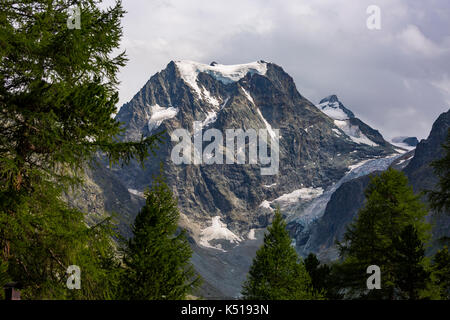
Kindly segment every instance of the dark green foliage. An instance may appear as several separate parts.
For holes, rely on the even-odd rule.
[[[444,246],[444,248],[440,250],[435,254],[433,264],[433,274],[435,278],[436,285],[437,285],[440,291],[440,296],[444,299],[450,299],[450,254],[447,246]]]
[[[0,290],[1,288],[0,294],[0,298],[2,301],[5,297],[4,296],[4,291],[3,289],[4,285],[8,283],[9,281],[9,275],[7,271],[8,269],[7,263],[1,260],[0,261]]]
[[[437,188],[438,190],[428,191],[430,203],[432,208],[438,211],[450,212],[450,130],[449,128],[446,142],[443,147],[445,154],[444,158],[433,162],[432,165],[436,174],[439,178],[439,182]]]
[[[393,271],[395,275],[394,285],[399,289],[399,296],[404,299],[411,299],[416,300],[420,298],[420,292],[426,289],[427,284],[430,280],[430,272],[425,269],[425,251],[423,243],[419,238],[416,230],[412,225],[407,225],[398,237],[393,240],[393,251],[392,255]]]
[[[2,194],[3,203],[7,203],[12,214],[0,214],[0,230],[2,230],[2,242],[8,251],[3,253],[8,262],[8,274],[13,280],[18,282],[23,286],[22,295],[23,299],[63,299],[67,298],[98,299],[111,298],[108,282],[108,270],[111,266],[103,267],[104,262],[109,259],[114,247],[111,237],[113,232],[111,223],[108,219],[92,227],[86,226],[83,213],[69,207],[59,198],[60,190],[56,189],[50,184],[44,184],[27,197],[6,197]],[[68,290],[66,286],[67,275],[66,270],[69,265],[78,265],[82,271],[82,285],[81,290]]]
[[[127,162],[134,157],[143,161],[151,147],[159,136],[152,136],[137,142],[118,142],[117,138],[121,132],[120,123],[116,122],[112,116],[116,111],[118,96],[116,89],[118,69],[126,63],[124,52],[112,57],[113,50],[118,47],[122,33],[120,21],[124,13],[120,3],[104,11],[97,7],[97,1],[87,0],[72,2],[63,0],[15,1],[5,0],[0,3],[0,108],[1,133],[0,138],[0,171],[3,187],[30,190],[33,184],[43,178],[65,182],[76,170],[81,168],[99,150],[104,151],[113,163],[122,160]],[[81,29],[69,29],[66,23],[69,4],[77,3],[81,10]]]
[[[0,6],[0,261],[8,261],[8,274],[13,281],[19,281],[24,286],[22,297],[32,299],[71,298],[98,299],[113,298],[118,266],[111,237],[114,233],[109,219],[97,225],[88,227],[85,222],[85,214],[69,207],[61,198],[61,194],[81,181],[82,170],[99,152],[105,154],[111,161],[127,163],[134,158],[141,161],[148,156],[160,136],[151,136],[136,142],[120,142],[121,126],[113,118],[118,100],[117,87],[117,72],[126,60],[123,52],[113,56],[122,35],[120,21],[124,13],[120,2],[105,10],[99,8],[98,1],[90,0],[71,1],[55,0],[1,0]],[[66,267],[78,264],[82,271],[82,290],[67,290],[66,285]],[[67,28],[68,7],[75,4],[81,9],[81,30]]]
[[[291,245],[291,240],[286,229],[286,225],[278,208],[277,209],[271,226],[268,227],[268,232],[264,237],[264,244],[257,252],[242,291],[243,298],[255,300],[296,300],[317,299],[322,297],[313,291],[310,277],[307,272],[303,263],[298,256],[295,250]]]
[[[321,264],[316,255],[311,252],[304,261],[305,267],[308,273],[311,278],[312,284],[313,289],[318,293],[323,293],[321,294],[327,295],[331,279],[330,280],[331,268],[326,264]]]
[[[431,227],[424,221],[427,214],[424,206],[408,185],[407,177],[402,173],[390,168],[379,176],[374,177],[365,192],[367,201],[364,207],[360,211],[356,220],[349,226],[342,243],[338,243],[341,257],[344,261],[341,266],[342,278],[346,283],[347,297],[358,297],[391,299],[399,298],[398,291],[402,276],[396,263],[399,259],[410,260],[420,259],[417,255],[421,247],[409,248],[412,252],[404,248],[413,242],[411,234],[403,239],[399,237],[408,226],[414,227],[416,240],[423,245],[430,237],[429,231]],[[367,290],[366,283],[367,277],[366,270],[369,265],[378,265],[381,270],[381,290]],[[420,281],[413,286],[418,290],[423,286]],[[419,268],[422,263],[417,261],[417,265],[409,267]]]
[[[146,193],[146,204],[137,216],[133,228],[133,236],[127,243],[124,249],[124,259],[125,269],[122,281],[123,292],[121,298],[135,300],[170,300],[183,299],[197,287],[200,280],[189,261],[192,253],[184,231],[178,232],[177,227],[179,212],[171,191],[162,178],[158,177],[153,182],[151,190]]]

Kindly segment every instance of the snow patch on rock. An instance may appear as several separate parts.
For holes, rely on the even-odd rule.
[[[276,134],[273,129],[271,125],[269,123],[263,116],[259,108],[256,108],[256,110],[258,114],[261,118],[264,123],[269,134],[274,141],[276,138]]]
[[[415,155],[412,155],[408,157],[399,161],[397,164],[398,165],[402,164],[407,161],[411,160],[414,156]]]
[[[297,202],[301,199],[306,200],[310,200],[315,198],[319,196],[323,193],[324,190],[320,187],[318,188],[303,188],[295,190],[290,193],[286,194],[284,194],[281,196],[272,201],[273,202],[283,202],[292,203]]]
[[[337,130],[339,129],[333,128],[332,130],[337,136],[341,136],[342,135],[341,131]]]
[[[211,94],[206,88],[202,87],[202,93],[201,95],[206,102],[207,100],[207,102],[215,107],[219,107],[220,103],[216,98],[211,95]]]
[[[273,210],[270,205],[272,203],[267,200],[265,200],[258,206],[260,207],[271,210]]]
[[[243,88],[241,86],[242,91],[243,89],[244,94],[249,101],[254,105],[255,105],[254,101],[250,94]]]
[[[275,183],[268,185],[264,185],[264,187],[269,188],[273,187],[277,185],[277,183]]]
[[[176,116],[178,112],[178,108],[170,107],[167,108],[159,106],[158,104],[154,104],[156,105],[149,106],[150,112],[150,116],[148,120],[148,129],[150,132],[155,129],[159,127],[161,123],[165,120],[170,119]]]
[[[128,192],[132,194],[140,197],[145,198],[145,194],[144,193],[134,189],[128,189]]]
[[[211,226],[206,228],[201,231],[199,244],[205,247],[216,249],[221,251],[225,251],[219,245],[213,246],[215,245],[210,244],[210,241],[215,240],[226,240],[232,243],[237,244],[243,240],[238,236],[228,229],[226,224],[222,222],[220,216],[216,216],[211,218]]]
[[[339,103],[335,102],[331,103],[327,101],[316,106],[318,108],[324,113],[331,118],[335,120],[345,120],[349,119],[349,116],[339,107]]]
[[[364,144],[375,147],[379,145],[378,144],[369,139],[369,138],[362,133],[358,125],[351,125],[350,120],[334,120],[334,124],[340,129],[353,141],[358,144]]]

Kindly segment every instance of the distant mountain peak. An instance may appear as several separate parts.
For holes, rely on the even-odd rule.
[[[325,102],[333,103],[335,102],[339,102],[339,100],[337,96],[338,95],[332,94],[327,97],[323,98],[319,103],[321,104]]]
[[[355,115],[340,102],[337,96],[334,94],[322,99],[317,106],[319,109],[330,117],[335,120],[345,120],[355,118]]]
[[[410,151],[415,149],[419,143],[418,139],[415,137],[402,136],[398,136],[391,139],[391,142],[394,146],[405,149]]]
[[[416,147],[419,142],[417,138],[418,137],[410,137],[404,136],[400,136],[398,137],[394,137],[391,141],[394,143],[402,143],[412,147]]]
[[[332,119],[335,125],[353,141],[359,144],[366,144],[374,147],[379,146],[386,146],[390,145],[387,141],[386,142],[380,133],[369,126],[355,116],[352,111],[346,108],[341,102],[335,94],[332,94],[327,97],[322,99],[316,107]]]

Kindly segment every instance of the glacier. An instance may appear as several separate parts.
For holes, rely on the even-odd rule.
[[[324,213],[327,205],[333,193],[344,183],[362,176],[364,176],[376,171],[384,171],[398,158],[403,155],[395,154],[388,157],[372,159],[367,159],[349,167],[350,170],[337,182],[330,187],[319,196],[314,199],[302,210],[287,217],[287,222],[290,223],[294,222],[304,226],[306,230],[310,224],[321,217]]]

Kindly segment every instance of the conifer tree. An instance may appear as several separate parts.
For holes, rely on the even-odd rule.
[[[311,279],[306,270],[304,264],[300,259],[291,244],[291,239],[286,229],[286,225],[278,208],[277,207],[273,220],[272,225],[268,227],[268,232],[264,237],[264,244],[257,252],[243,288],[242,293],[244,299],[261,300],[298,300],[319,299],[321,296],[313,292]]]
[[[174,199],[171,191],[160,175],[152,182],[152,187],[146,194],[146,203],[137,216],[133,228],[133,237],[128,240],[124,249],[124,258],[125,270],[121,282],[123,290],[121,298],[133,300],[173,300],[184,299],[200,284],[200,279],[195,273],[190,261],[192,252],[184,231],[177,231],[177,223],[179,216],[176,200]]]
[[[311,278],[312,286],[316,292],[321,293],[327,295],[328,288],[330,277],[331,272],[331,268],[326,264],[321,264],[316,255],[311,252],[304,261],[305,267],[308,273]]]
[[[62,192],[81,182],[82,170],[99,152],[115,163],[121,161],[125,164],[133,159],[142,161],[159,140],[159,136],[142,137],[140,141],[121,141],[122,127],[113,117],[118,100],[117,85],[117,71],[127,62],[124,53],[114,54],[122,36],[121,19],[124,13],[120,1],[106,9],[101,9],[97,0],[68,1],[64,0],[1,0],[0,5],[0,260],[8,262],[8,273],[14,281],[19,281],[24,288],[22,297],[43,299],[75,297],[84,298],[99,298],[112,297],[105,285],[111,265],[103,268],[105,261],[111,262],[111,227],[108,220],[96,226],[85,226],[85,214],[69,207],[61,198]],[[79,263],[84,275],[82,289],[76,293],[65,288],[67,266]],[[69,8],[79,8],[80,29],[68,29]]]
[[[450,300],[450,255],[448,247],[444,246],[443,248],[436,253],[433,260],[433,275],[435,279],[436,284],[440,290],[440,295],[442,299]]]
[[[364,207],[360,210],[357,218],[347,229],[342,242],[338,244],[343,264],[339,267],[342,274],[342,278],[346,280],[347,297],[358,297],[392,299],[398,298],[399,283],[401,277],[396,269],[395,261],[400,255],[405,259],[418,259],[415,252],[408,252],[404,247],[408,244],[395,242],[408,225],[414,228],[417,239],[416,245],[420,247],[418,243],[424,244],[430,237],[430,226],[425,220],[427,212],[424,206],[408,184],[406,176],[401,172],[390,168],[378,176],[373,177],[365,193],[367,201]],[[366,281],[368,276],[365,271],[372,265],[378,265],[381,270],[381,290],[367,290]],[[406,237],[401,241],[412,241],[411,238]],[[398,252],[398,249],[404,249],[403,253]]]
[[[398,237],[393,240],[393,252],[392,256],[393,272],[395,275],[394,285],[399,289],[399,294],[401,298],[406,299],[416,300],[420,298],[420,293],[427,288],[427,285],[430,281],[430,271],[426,270],[426,264],[424,244],[419,238],[415,229],[412,225],[407,225]]]

